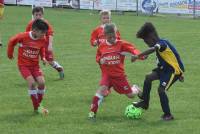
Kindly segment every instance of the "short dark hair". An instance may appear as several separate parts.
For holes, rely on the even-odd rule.
[[[34,15],[34,13],[38,12],[42,12],[43,15],[44,12],[43,7],[42,7],[36,6],[38,7],[34,7],[32,10],[32,15]]]
[[[41,19],[37,19],[33,22],[32,26],[32,30],[33,29],[39,30],[43,32],[47,32],[49,27],[48,28],[48,24],[43,20]]]
[[[109,24],[105,24],[104,29],[104,33],[107,34],[114,34],[116,31],[116,27],[114,23],[107,23]]]
[[[140,29],[137,33],[136,36],[137,38],[141,38],[142,39],[147,38],[147,36],[151,35],[149,34],[154,34],[157,38],[158,36],[157,32],[154,26],[151,22],[146,22]]]

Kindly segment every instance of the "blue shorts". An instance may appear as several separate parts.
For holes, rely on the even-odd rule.
[[[159,77],[160,83],[159,87],[160,85],[160,87],[164,87],[165,90],[168,90],[171,86],[173,84],[180,78],[181,74],[179,75],[175,75],[173,70],[165,70],[158,68],[154,68],[156,69],[151,70],[157,73]]]

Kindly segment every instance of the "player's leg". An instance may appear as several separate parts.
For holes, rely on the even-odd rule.
[[[54,60],[54,56],[52,51],[46,51],[46,58],[50,66],[53,67],[56,71],[57,69],[57,71],[59,74],[60,79],[64,79],[64,70],[62,66],[56,61]]]
[[[172,84],[176,82],[178,80],[179,76],[173,74],[173,72],[168,72],[170,73],[164,73],[161,75],[160,84],[158,90],[158,92],[159,96],[162,109],[164,113],[161,117],[163,120],[173,120],[174,118],[172,114],[171,113],[169,104],[169,100],[167,95],[166,92]]]
[[[18,67],[20,72],[23,77],[27,82],[28,84],[28,89],[30,90],[28,90],[30,97],[31,98],[34,109],[35,110],[37,110],[39,105],[38,101],[37,90],[37,85],[35,80],[31,73],[31,68],[26,66],[20,66]]]
[[[152,85],[152,81],[160,79],[159,78],[159,76],[158,71],[152,71],[151,73],[146,75],[145,78],[143,88],[143,93],[138,97],[142,100],[140,101],[132,104],[136,107],[140,107],[144,109],[148,109],[150,97],[150,93]]]
[[[100,82],[100,86],[97,90],[94,96],[93,95],[92,103],[90,109],[89,116],[87,117],[91,118],[95,118],[96,116],[96,114],[100,105],[102,102],[105,96],[107,96],[107,92],[110,87],[110,81],[109,77],[105,74],[104,75],[103,74]]]
[[[103,101],[104,97],[108,94],[107,93],[109,87],[105,85],[101,85],[103,86],[100,86],[93,97],[91,107],[90,105],[90,109],[89,116],[87,117],[91,118],[95,118],[96,117],[96,113],[97,113],[99,107]]]
[[[35,66],[32,71],[32,73],[37,82],[38,88],[37,93],[39,106],[38,108],[38,112],[42,114],[48,114],[48,110],[47,109],[43,107],[42,103],[43,97],[45,93],[45,82],[44,77],[42,71],[39,67],[40,66]]]

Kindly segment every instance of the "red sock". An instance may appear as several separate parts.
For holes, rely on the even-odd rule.
[[[99,106],[103,100],[103,96],[99,95],[95,95],[93,98],[90,110],[91,111],[95,113],[97,112]]]
[[[45,91],[44,86],[39,86],[38,88],[37,97],[38,95],[38,100],[39,104],[42,102]]]
[[[38,98],[37,94],[37,90],[33,89],[35,90],[29,90],[29,92],[32,102],[34,109],[35,110],[37,110],[39,106]]]

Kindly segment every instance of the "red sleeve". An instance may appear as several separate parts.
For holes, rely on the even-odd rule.
[[[45,19],[46,24],[47,22],[48,28],[47,36],[53,36],[53,32],[54,33],[52,25],[46,20]]]
[[[117,40],[121,40],[121,36],[119,31],[117,29],[116,36]]]
[[[13,58],[14,47],[18,44],[16,43],[20,43],[22,40],[22,35],[20,34],[18,34],[14,36],[9,39],[7,51],[7,55],[9,59]]]
[[[32,29],[32,25],[33,21],[30,21],[26,27],[26,32],[33,30]]]
[[[126,52],[130,53],[134,55],[136,55],[140,54],[140,51],[132,44],[127,42],[123,42],[122,45],[122,52]]]
[[[98,33],[97,29],[94,29],[91,34],[90,43],[92,47],[94,47],[94,43],[97,39],[98,37]]]
[[[99,48],[98,47],[96,57],[96,61],[99,65],[100,64],[101,54]]]
[[[40,54],[41,60],[45,59],[45,47],[42,47],[40,51]]]
[[[130,53],[134,55],[137,55],[141,53],[140,50],[139,50],[135,47],[136,46],[132,44],[127,42],[124,42],[122,45],[122,52],[126,52]],[[144,60],[146,58],[144,56],[139,58],[140,60]]]

